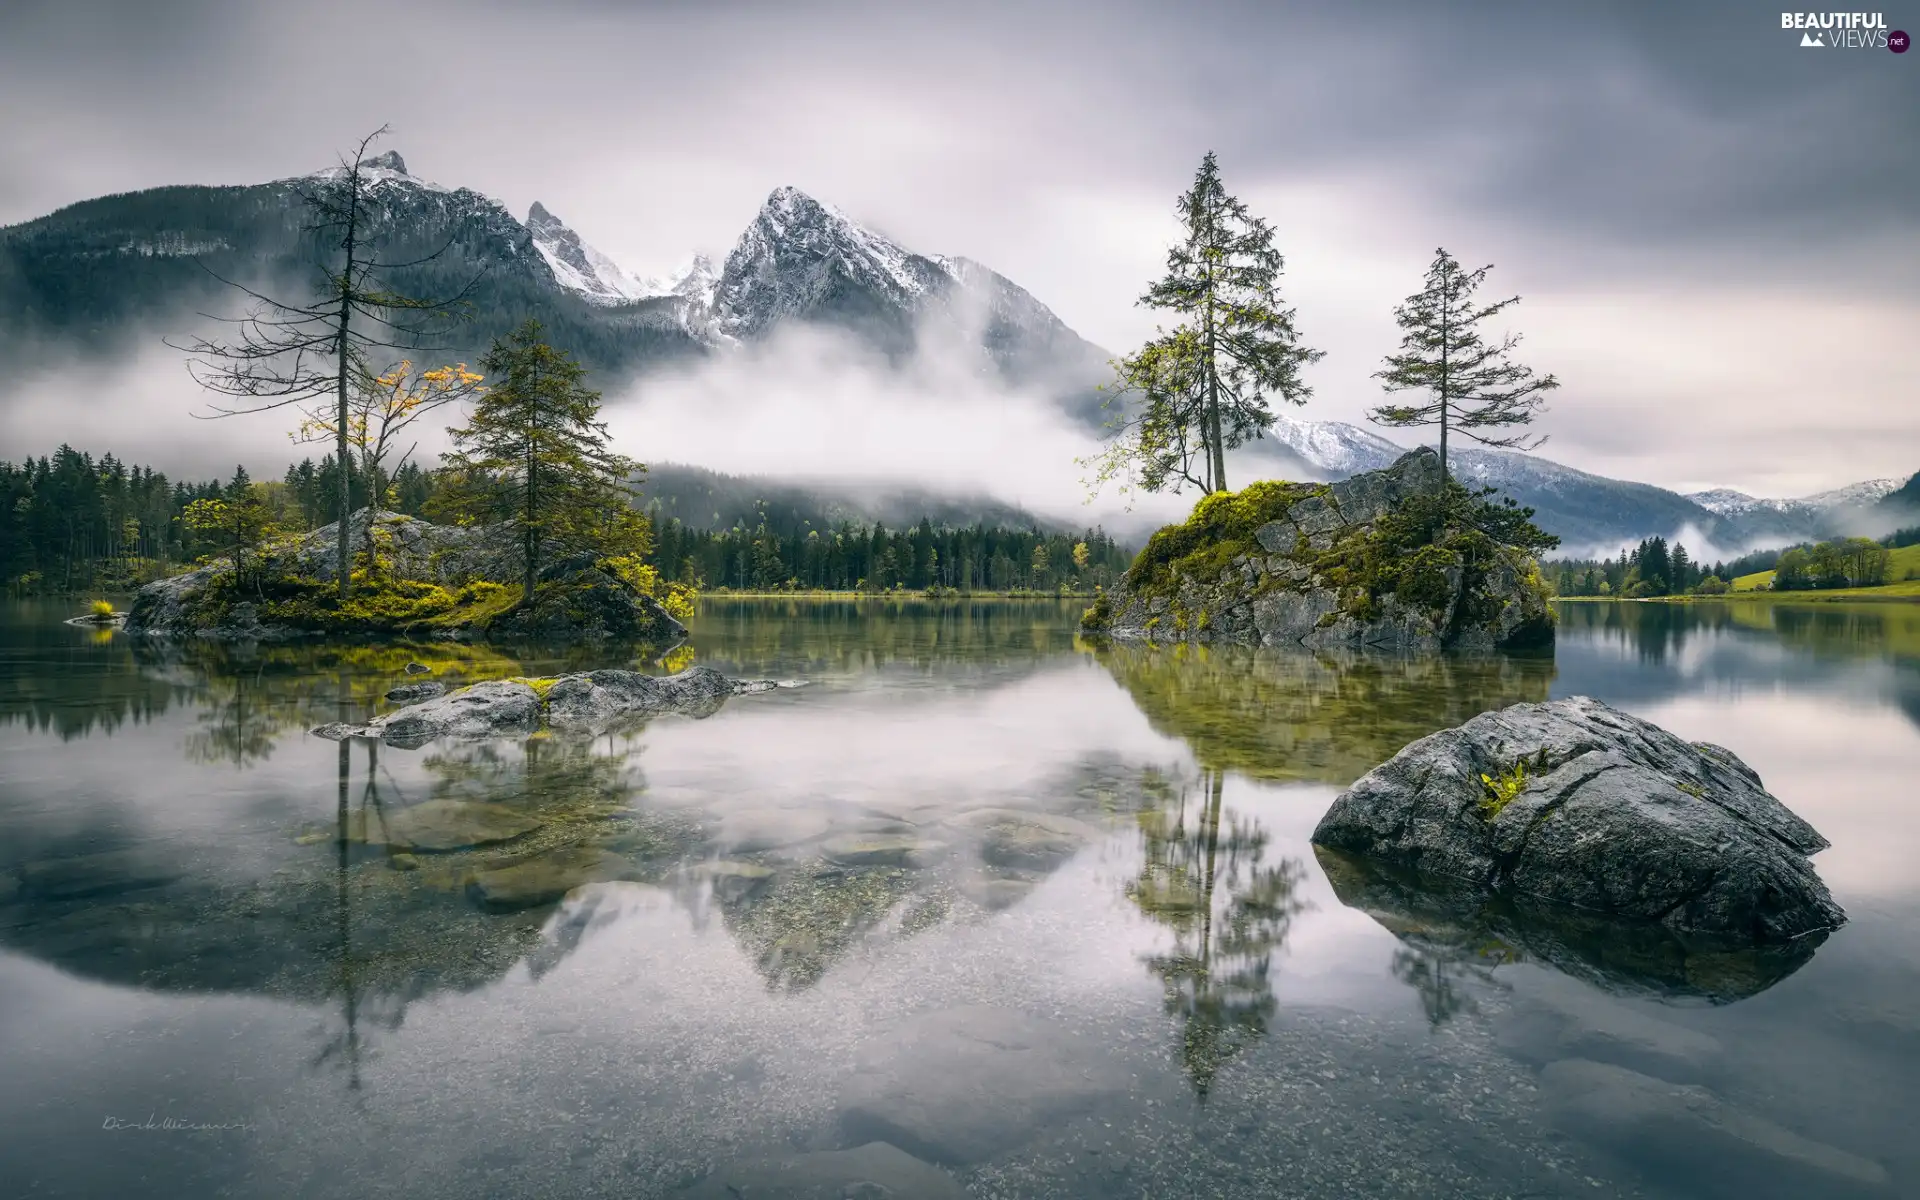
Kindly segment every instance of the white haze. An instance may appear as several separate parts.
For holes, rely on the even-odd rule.
[[[923,331],[922,352],[897,367],[842,334],[800,327],[783,331],[766,343],[723,351],[697,364],[608,387],[603,412],[617,450],[640,460],[682,463],[728,473],[813,481],[856,496],[898,486],[969,498],[987,496],[1073,528],[1099,524],[1130,539],[1185,514],[1195,496],[1135,496],[1132,511],[1111,486],[1090,504],[1079,460],[1098,449],[1096,434],[1071,420],[1041,393],[1011,390],[992,375],[979,351]],[[208,420],[215,397],[188,376],[184,357],[153,338],[129,357],[74,360],[20,373],[0,409],[0,460],[49,454],[62,443],[189,480],[228,478],[240,464],[256,479],[279,479],[292,461],[326,454],[328,446],[296,445],[288,434],[300,421],[294,408]],[[452,410],[421,420],[415,457],[430,466],[448,445],[445,427],[462,419]]]
[[[818,481],[859,491],[897,484],[962,497],[986,495],[1072,527],[1102,523],[1110,530],[1136,531],[1182,517],[1194,496],[1138,496],[1131,513],[1111,487],[1090,504],[1082,481],[1090,472],[1076,462],[1098,450],[1097,436],[1065,415],[1043,393],[1010,389],[995,376],[978,350],[922,333],[920,353],[897,366],[835,331],[801,327],[782,330],[766,343],[735,349],[688,369],[650,375],[609,397],[604,413],[618,449],[635,457],[687,463],[731,474]]]

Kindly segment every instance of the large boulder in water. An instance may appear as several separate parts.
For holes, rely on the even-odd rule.
[[[1807,857],[1829,843],[1766,791],[1757,775],[1728,750],[1691,742],[1589,697],[1512,706],[1413,742],[1339,796],[1312,834],[1315,844],[1422,872],[1467,880],[1483,887],[1681,930],[1780,943],[1837,927],[1846,919]]]
[[[1186,522],[1157,531],[1114,593],[1089,610],[1087,626],[1122,640],[1375,649],[1402,652],[1518,650],[1552,644],[1554,625],[1547,587],[1529,553],[1476,532],[1471,521],[1449,525],[1435,543],[1405,548],[1382,537],[1382,519],[1418,498],[1442,492],[1439,458],[1430,448],[1410,452],[1389,467],[1330,484],[1258,482],[1237,493],[1217,493],[1203,499]]]

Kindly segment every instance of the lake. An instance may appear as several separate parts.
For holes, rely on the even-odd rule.
[[[1920,1195],[1920,683],[1920,606],[1567,604],[1550,658],[1422,660],[1090,646],[1076,637],[1077,604],[1030,601],[705,601],[690,642],[647,670],[702,663],[740,677],[806,681],[580,742],[551,737],[402,749],[316,739],[309,726],[372,714],[415,659],[456,682],[618,663],[447,646],[372,648],[153,646],[60,623],[78,607],[15,601],[0,611],[0,1169],[8,1195],[43,1197],[621,1196],[1416,1197]],[[1694,739],[1728,746],[1833,843],[1813,860],[1851,920],[1819,945],[1752,961],[1414,889],[1315,853],[1308,835],[1338,790],[1415,738],[1506,703],[1591,694]]]

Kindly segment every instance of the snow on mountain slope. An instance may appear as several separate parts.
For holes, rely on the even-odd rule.
[[[1337,478],[1387,466],[1407,452],[1407,448],[1357,426],[1342,422],[1324,422],[1298,419],[1285,413],[1276,413],[1274,424],[1267,435],[1291,450],[1305,461]]]
[[[669,293],[671,289],[654,281],[635,278],[604,254],[586,243],[556,216],[537,201],[532,205],[525,223],[533,238],[533,244],[547,262],[560,285],[598,303],[621,303]]]
[[[714,329],[730,339],[745,340],[763,336],[784,319],[825,320],[866,327],[877,334],[905,334],[924,296],[941,290],[952,278],[940,265],[856,224],[843,213],[789,186],[774,190],[727,257],[713,297]]]

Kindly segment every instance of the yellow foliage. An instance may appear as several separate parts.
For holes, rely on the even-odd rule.
[[[95,617],[111,617],[115,611],[111,602],[103,599],[99,599],[91,602],[88,609]]]

